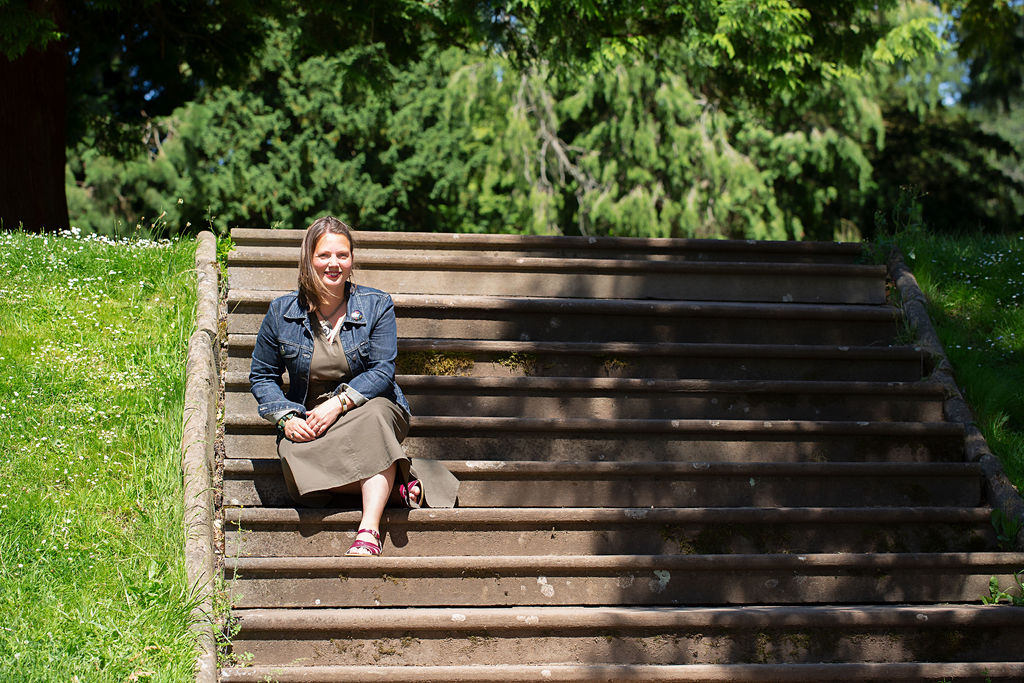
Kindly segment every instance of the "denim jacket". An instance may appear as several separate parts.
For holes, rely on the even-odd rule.
[[[313,351],[313,332],[309,312],[301,305],[297,291],[279,297],[272,302],[259,330],[254,348],[249,379],[252,393],[259,403],[259,414],[268,420],[284,411],[294,410],[304,417],[310,364]],[[339,335],[350,369],[351,379],[334,390],[333,394],[345,393],[359,405],[369,399],[381,396],[392,400],[408,413],[410,409],[407,400],[394,379],[397,350],[397,329],[392,297],[380,290],[351,284],[346,317]],[[288,370],[290,385],[287,395],[283,391],[282,373]]]

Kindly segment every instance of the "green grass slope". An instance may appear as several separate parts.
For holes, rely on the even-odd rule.
[[[183,563],[182,490],[179,456],[186,345],[194,323],[194,243],[104,239],[0,233],[0,356],[0,668],[6,681],[186,681],[192,676],[193,641],[189,631],[191,596]]]
[[[976,235],[950,236],[909,229],[895,237],[905,259],[929,300],[929,313],[955,371],[955,376],[993,453],[999,458],[1019,492],[1024,488],[1024,235]]]

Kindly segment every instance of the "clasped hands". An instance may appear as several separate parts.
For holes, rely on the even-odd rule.
[[[293,442],[307,442],[319,437],[343,414],[352,407],[353,403],[345,396],[340,394],[323,402],[307,413],[306,417],[296,416],[286,421],[284,425],[284,436]]]

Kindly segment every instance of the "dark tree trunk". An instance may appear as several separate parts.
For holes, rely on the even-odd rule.
[[[67,92],[66,80],[67,58],[61,42],[53,41],[43,51],[31,49],[12,62],[0,55],[0,219],[5,230],[16,229],[20,224],[32,231],[54,231],[68,228],[68,212],[65,191]]]

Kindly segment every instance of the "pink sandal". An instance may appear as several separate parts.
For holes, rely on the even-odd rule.
[[[357,536],[362,533],[369,533],[375,540],[375,542],[364,541],[357,538],[352,544],[344,556],[364,557],[377,556],[382,555],[382,547],[381,538],[379,532],[369,529],[358,529]],[[365,548],[369,553],[357,553],[352,550]]]
[[[406,484],[400,484],[399,489],[399,495],[406,507],[415,509],[420,507],[423,496],[423,488],[421,483],[416,479],[412,479]],[[417,496],[418,500],[414,501],[412,490],[413,486],[419,486],[420,490]]]

